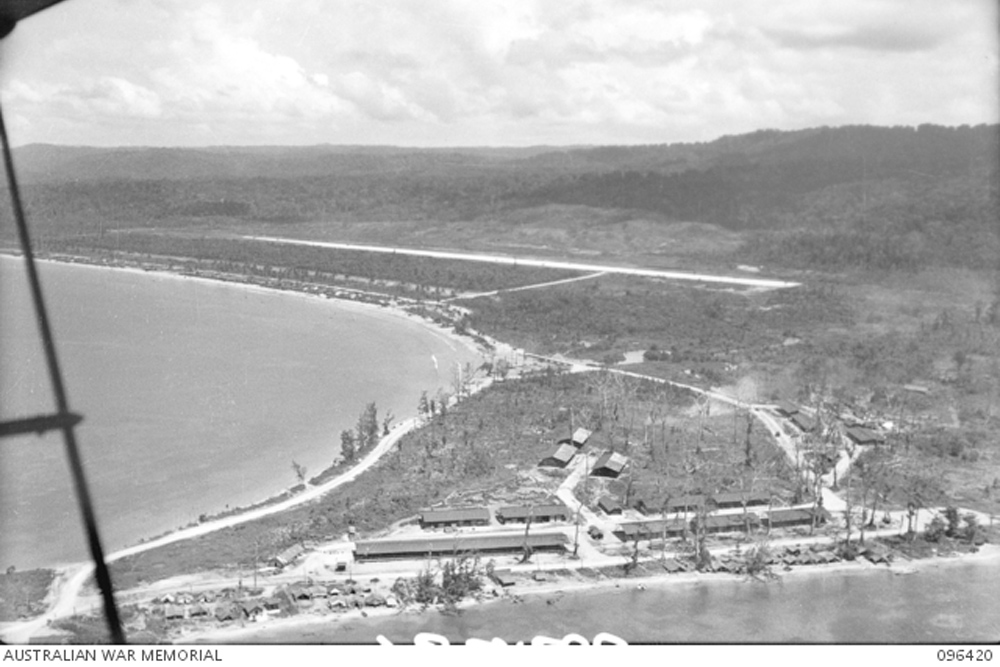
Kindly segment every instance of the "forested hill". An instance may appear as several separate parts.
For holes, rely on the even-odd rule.
[[[782,132],[767,130],[700,143],[643,146],[419,149],[351,146],[168,148],[100,148],[30,145],[15,151],[32,218],[49,233],[78,232],[97,222],[117,221],[142,226],[210,223],[211,219],[275,222],[346,221],[511,221],[521,212],[561,206],[663,222],[694,220],[748,233],[746,251],[765,262],[826,264],[853,263],[898,268],[930,260],[951,264],[988,265],[1000,252],[996,231],[998,125],[953,128],[921,124],[918,128],[855,126]]]
[[[829,185],[851,176],[877,179],[907,172],[939,177],[960,172],[997,158],[997,125],[954,128],[922,124],[919,128],[858,126],[823,128],[786,132],[766,130],[699,143],[634,146],[489,148],[411,148],[384,146],[349,146],[158,148],[150,147],[104,148],[33,144],[15,150],[20,176],[28,182],[266,178],[293,178],[428,171],[444,175],[470,168],[527,170],[546,174],[553,178],[623,174],[666,175],[694,172],[725,173],[752,168],[780,169],[789,165],[811,165],[814,178],[809,184]]]

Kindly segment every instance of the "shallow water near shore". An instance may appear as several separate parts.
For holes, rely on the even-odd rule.
[[[479,355],[469,347],[417,321],[375,307],[177,277],[42,262],[40,269],[72,409],[86,416],[78,435],[107,553],[194,521],[199,515],[260,501],[297,483],[291,461],[306,465],[310,477],[329,465],[340,449],[340,430],[352,428],[366,403],[377,402],[380,418],[390,411],[401,419],[415,414],[420,391],[449,390],[456,364],[477,363]],[[88,555],[60,434],[22,436],[4,441],[0,457],[0,564],[21,569],[85,560]],[[50,412],[54,406],[19,259],[0,257],[0,416],[6,419]]]
[[[886,568],[824,572],[816,571],[764,583],[727,577],[694,582],[646,583],[645,591],[635,588],[639,580],[623,581],[620,588],[522,596],[523,602],[498,601],[470,607],[455,615],[427,612],[267,630],[252,635],[247,641],[272,643],[374,643],[379,634],[396,644],[412,643],[417,633],[435,633],[453,643],[498,638],[513,643],[541,636],[560,638],[574,632],[591,641],[602,631],[634,643],[916,643],[995,642],[1000,640],[1000,615],[996,609],[1000,594],[1000,559],[982,561],[946,563],[905,574]]]

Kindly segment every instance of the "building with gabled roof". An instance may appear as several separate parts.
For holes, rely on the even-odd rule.
[[[798,406],[788,401],[782,400],[777,403],[775,407],[779,414],[786,417],[790,417],[799,412]]]
[[[461,508],[426,509],[420,515],[420,524],[422,528],[430,528],[450,526],[465,526],[488,525],[490,521],[490,515],[488,509],[484,507],[465,507]]]
[[[569,519],[569,512],[566,506],[560,502],[541,505],[527,505],[502,507],[496,510],[495,515],[498,521],[502,524],[510,522],[526,523],[530,516],[533,523],[538,522],[564,521]]]
[[[593,432],[583,428],[577,428],[570,438],[565,438],[558,441],[558,444],[567,444],[579,448],[586,444]]]
[[[534,551],[564,551],[568,542],[566,535],[562,533],[534,533],[526,536],[520,531],[515,533],[499,534],[458,534],[448,537],[401,540],[382,540],[360,541],[356,543],[355,560],[382,560],[398,558],[416,558],[458,556],[473,553],[491,554],[500,553],[519,553],[527,546]]]
[[[877,445],[885,442],[884,436],[870,429],[858,426],[852,426],[845,430],[845,436],[858,445]]]
[[[305,552],[303,545],[299,544],[294,544],[280,553],[271,560],[271,564],[276,567],[282,568],[289,565]]]
[[[749,522],[751,529],[760,523],[756,514],[740,514],[710,515],[704,517],[704,527],[706,533],[737,532],[745,530]],[[697,525],[698,517],[693,521],[693,525]]]
[[[645,496],[641,496],[633,499],[632,507],[644,515],[658,514],[663,513],[664,498],[660,497]]]
[[[494,569],[491,575],[492,579],[500,586],[506,588],[514,585],[518,582],[509,569]]]
[[[167,604],[164,610],[164,615],[165,619],[170,620],[183,619],[185,616],[185,611],[182,606],[174,604]]]
[[[706,497],[702,495],[691,495],[687,496],[682,496],[668,500],[663,510],[668,513],[673,513],[691,511],[696,511],[702,508],[706,503]]]
[[[624,456],[614,451],[608,450],[599,457],[590,473],[592,476],[614,478],[618,477],[628,463],[628,459]]]
[[[538,464],[539,467],[554,467],[565,468],[571,461],[577,452],[577,448],[570,444],[560,444],[553,452]]]
[[[636,539],[655,539],[663,536],[674,537],[684,534],[688,527],[686,522],[678,518],[658,519],[642,521],[624,522],[618,525],[613,532],[621,541],[628,541]]]
[[[818,422],[816,418],[801,412],[798,412],[790,417],[790,421],[800,430],[804,432],[811,432],[817,428]]]
[[[610,496],[602,496],[598,502],[598,506],[604,513],[610,515],[623,513],[624,509],[620,502]]]
[[[737,492],[716,493],[711,496],[711,501],[718,509],[740,508],[744,507],[744,502],[746,507],[765,506],[770,504],[771,498],[770,494],[765,492]]]
[[[830,515],[824,508],[781,508],[783,509],[773,510],[764,514],[762,520],[765,525],[771,528],[812,525],[815,515],[817,524],[821,524],[825,523],[830,519]]]

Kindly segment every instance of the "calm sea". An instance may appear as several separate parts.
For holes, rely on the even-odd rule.
[[[86,417],[78,433],[106,548],[109,552],[190,522],[200,515],[258,501],[295,484],[293,459],[315,475],[339,453],[340,430],[352,427],[367,402],[376,401],[380,415],[412,416],[421,392],[450,388],[455,364],[478,363],[477,353],[420,324],[373,307],[164,276],[46,263],[40,268],[73,409]],[[26,436],[0,441],[0,566],[23,569],[86,559],[87,553],[60,435]],[[0,257],[0,417],[26,416],[54,409],[19,259]]]
[[[295,643],[374,643],[379,634],[398,644],[412,643],[417,633],[426,632],[443,636],[453,643],[474,639],[500,638],[512,643],[542,636],[561,638],[575,632],[591,641],[599,632],[609,632],[632,643],[936,643],[1000,641],[1000,560],[981,562],[951,563],[901,576],[884,569],[789,577],[765,583],[728,578],[705,582],[652,585],[641,591],[632,586],[559,595],[525,595],[522,603],[492,602],[449,615],[434,612],[354,620],[344,623],[327,622],[291,631],[276,629],[252,636],[252,642]]]

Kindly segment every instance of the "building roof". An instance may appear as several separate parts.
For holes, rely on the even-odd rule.
[[[763,492],[727,492],[712,495],[711,498],[717,505],[725,505],[734,504],[742,506],[745,498],[747,505],[751,505],[766,504],[770,502],[770,494]]]
[[[782,413],[786,415],[790,416],[799,412],[799,408],[794,404],[790,402],[782,400],[784,401],[779,401],[776,405],[777,410]]]
[[[786,523],[804,523],[811,522],[814,512],[813,508],[784,508],[786,509],[774,510],[765,515],[764,520],[771,524]],[[828,520],[830,516],[827,511],[818,507],[815,513],[819,517],[820,521],[824,521]]]
[[[472,521],[478,521],[489,522],[490,517],[488,509],[484,507],[465,507],[461,508],[453,508],[431,509],[422,511],[420,515],[420,519],[422,523],[452,523]]]
[[[504,587],[511,586],[516,584],[516,580],[509,569],[495,570],[492,573],[492,578],[500,585]]]
[[[604,469],[608,470],[616,474],[620,474],[628,462],[627,458],[619,453],[609,450],[602,454],[595,464],[592,472]]]
[[[712,515],[705,517],[705,526],[707,530],[742,530],[745,526],[748,520],[752,525],[758,523],[756,515],[752,514],[745,515],[741,514],[727,514],[723,515]]]
[[[845,432],[848,438],[859,444],[884,442],[885,438],[881,434],[866,428],[856,426],[847,428]]]
[[[567,507],[560,503],[532,506],[531,505],[513,506],[502,507],[496,510],[496,515],[498,519],[508,520],[515,519],[526,519],[529,515],[535,518],[567,517],[569,514]]]
[[[622,512],[624,508],[618,500],[609,496],[602,496],[598,502],[598,507],[607,514]]]
[[[666,503],[665,511],[670,512],[683,511],[685,508],[700,507],[705,504],[706,498],[701,495],[693,495],[689,496],[683,496],[671,499]]]
[[[283,564],[287,564],[293,561],[306,550],[304,548],[301,544],[294,544],[277,555],[274,559],[275,560]]]
[[[571,444],[580,447],[585,444],[592,434],[592,432],[584,428],[577,428],[572,434],[571,438],[562,439],[558,441],[561,444]]]
[[[664,561],[662,565],[665,570],[669,573],[675,573],[683,570],[684,569],[676,559],[672,558],[669,558]]]
[[[168,604],[165,609],[165,618],[169,619],[176,618],[184,618],[184,610],[181,606],[173,604]]]
[[[925,394],[929,394],[929,388],[922,385],[909,384],[907,385],[903,385],[903,389],[910,392]]]
[[[686,524],[683,520],[675,518],[670,520],[658,519],[644,521],[626,522],[620,524],[615,532],[622,533],[628,539],[645,536],[656,537],[660,535],[665,531],[669,534],[672,533],[679,533],[684,531]]]
[[[665,498],[661,496],[657,497],[651,496],[641,496],[635,498],[633,501],[632,506],[644,514],[648,514],[656,512],[662,512]]]
[[[814,430],[818,424],[817,420],[813,417],[803,413],[799,412],[790,417],[791,421],[801,430],[807,432]]]
[[[570,444],[561,444],[545,459],[543,459],[542,464],[551,459],[553,459],[562,465],[568,464],[577,453],[577,448]]]
[[[522,549],[526,541],[528,546],[535,549],[544,548],[565,547],[569,539],[563,533],[538,533],[525,536],[520,532],[515,534],[461,535],[445,538],[406,540],[382,540],[362,541],[356,542],[356,557],[365,557],[440,554],[446,554],[493,550],[507,550],[516,551]]]

